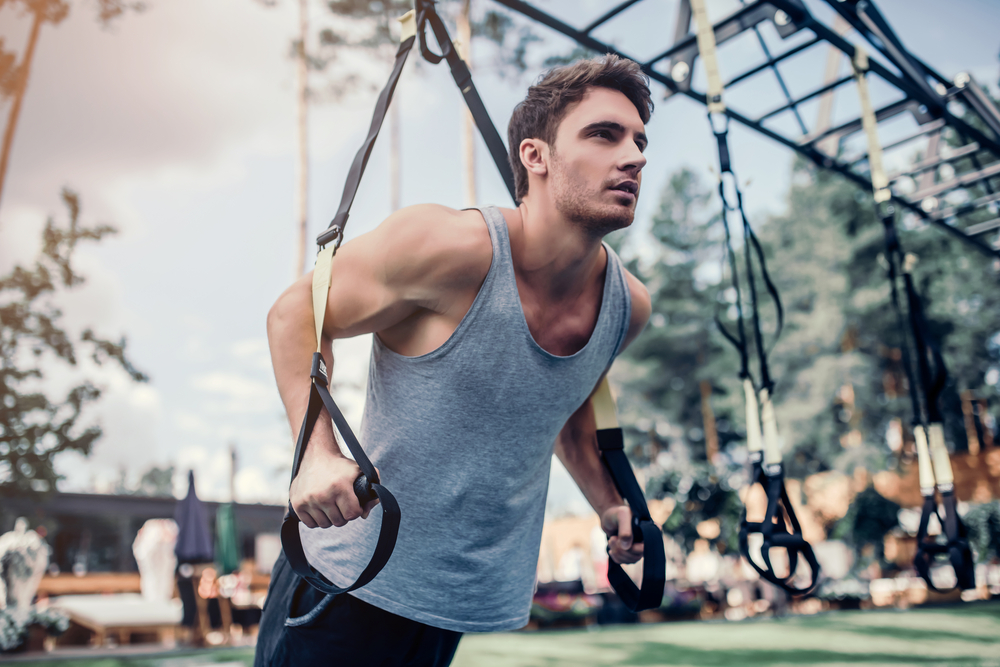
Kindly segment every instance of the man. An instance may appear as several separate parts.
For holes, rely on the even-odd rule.
[[[602,242],[603,235],[632,224],[645,157],[644,125],[653,109],[647,81],[636,63],[610,55],[550,71],[528,93],[512,115],[507,136],[519,203],[516,209],[455,210],[433,205],[411,206],[392,215],[375,230],[343,245],[334,260],[322,346],[332,369],[331,339],[375,333],[361,443],[399,502],[402,518],[394,555],[373,582],[349,594],[332,597],[314,591],[278,559],[261,626],[257,665],[449,665],[462,633],[516,629],[529,619],[552,447],[599,515],[615,562],[632,564],[642,557],[642,544],[632,543],[630,513],[599,459],[590,395],[614,359],[642,330],[651,312],[648,293]],[[328,419],[320,418],[290,491],[291,503],[301,521],[302,544],[311,564],[339,586],[350,583],[370,557],[379,530],[379,514],[360,506],[351,486],[360,469],[340,452]],[[268,335],[277,384],[294,432],[298,429],[307,404],[311,355],[315,347],[309,275],[284,292],[268,315]]]

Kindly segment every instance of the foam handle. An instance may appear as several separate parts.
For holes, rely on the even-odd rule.
[[[778,431],[774,409],[767,389],[761,389],[761,414],[763,425],[764,461],[765,465],[774,465],[781,464],[782,460],[782,454],[779,439]]]
[[[760,452],[763,448],[763,444],[761,432],[759,409],[755,390],[752,382],[748,377],[743,380],[746,403],[746,418],[747,446],[749,452]]]
[[[361,473],[355,480],[353,486],[354,492],[363,508],[369,502],[377,498],[376,494],[364,473]]]
[[[935,477],[931,462],[926,432],[921,424],[914,427],[914,435],[917,453],[919,476],[919,484],[921,492],[924,496],[933,495],[935,484]]]
[[[939,422],[930,424],[928,429],[930,458],[933,464],[934,474],[939,487],[952,485],[954,481],[954,476],[949,455],[945,441],[943,425]]]

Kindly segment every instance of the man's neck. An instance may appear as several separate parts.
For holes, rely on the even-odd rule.
[[[600,237],[564,217],[551,202],[532,200],[522,202],[513,216],[516,227],[511,235],[511,244],[514,267],[519,281],[548,303],[577,298],[603,271],[605,264]]]

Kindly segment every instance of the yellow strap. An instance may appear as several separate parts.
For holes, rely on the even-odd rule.
[[[404,42],[407,39],[416,35],[417,29],[415,10],[410,10],[402,16],[397,19],[401,25],[401,33],[400,42]]]
[[[722,99],[723,87],[718,66],[714,29],[707,15],[704,0],[690,0],[692,14],[696,24],[696,33],[699,52],[704,64],[707,80],[707,109],[709,113],[724,113],[726,108]]]
[[[759,410],[755,389],[751,380],[747,377],[743,382],[746,402],[746,418],[747,446],[749,452],[760,452],[763,448]]]
[[[591,397],[591,402],[594,410],[597,430],[611,429],[619,427],[616,412],[615,402],[606,376],[601,382]]]
[[[313,310],[317,347],[317,352],[322,352],[321,343],[328,296],[331,283],[331,272],[332,260],[337,245],[332,243],[318,253],[314,269],[312,283],[312,292]]]
[[[779,435],[774,408],[767,389],[761,389],[761,414],[763,425],[764,465],[775,465],[782,463],[782,455]]]
[[[871,101],[866,74],[869,68],[868,56],[866,51],[860,46],[855,46],[855,53],[852,62],[860,100],[862,125],[867,137],[868,147],[868,161],[875,203],[887,202],[891,196],[888,180],[883,166],[882,151],[877,132],[877,119]]]
[[[954,476],[949,454],[947,449],[942,423],[933,423],[928,426],[929,445],[930,455],[933,465],[935,478],[939,488],[953,485],[954,481]]]
[[[919,481],[920,490],[923,495],[927,495],[932,494],[935,486],[935,477],[931,462],[926,432],[921,424],[914,427],[914,435],[918,461]]]

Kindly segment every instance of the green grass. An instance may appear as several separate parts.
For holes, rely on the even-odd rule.
[[[838,612],[806,617],[725,622],[690,622],[608,627],[586,630],[468,635],[462,641],[452,667],[730,667],[800,667],[804,665],[882,667],[1000,667],[1000,601],[944,608],[901,611]],[[33,661],[33,667],[194,667],[252,665],[253,649],[219,649],[215,650],[143,657]]]

